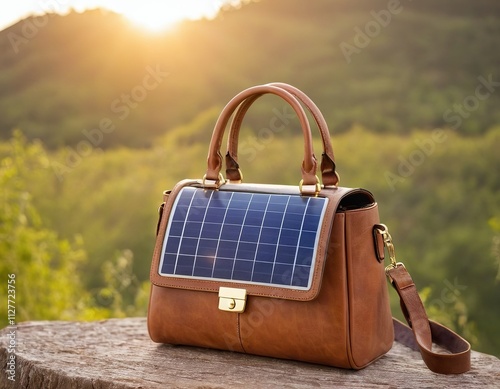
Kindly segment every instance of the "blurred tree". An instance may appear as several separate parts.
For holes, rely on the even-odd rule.
[[[97,304],[103,308],[102,313],[107,317],[145,316],[147,311],[147,306],[149,299],[149,290],[150,286],[149,281],[140,282],[137,278],[133,271],[133,254],[131,250],[124,250],[117,254],[114,260],[107,261],[103,264],[102,269],[104,278],[105,286],[99,289],[94,298]]]
[[[78,233],[72,241],[60,238],[57,232],[46,226],[32,200],[35,195],[30,185],[46,178],[45,172],[50,170],[49,159],[42,145],[36,142],[29,143],[20,131],[15,131],[8,148],[3,145],[0,152],[0,244],[0,274],[2,295],[7,295],[7,280],[11,277],[15,277],[15,321],[38,320],[88,320],[115,317],[145,315],[149,290],[149,282],[140,284],[132,270],[133,254],[129,249],[116,254],[113,260],[105,261],[101,267],[105,285],[93,290],[87,290],[82,275],[87,273],[87,254],[83,240]],[[0,313],[0,328],[8,325],[7,304],[1,304]]]
[[[10,152],[0,160],[0,275],[2,295],[6,295],[8,274],[15,274],[15,295],[16,321],[44,319],[68,319],[92,317],[92,312],[88,304],[88,296],[83,290],[79,277],[79,272],[86,259],[82,240],[77,237],[73,242],[59,238],[56,232],[45,227],[39,214],[33,205],[30,190],[30,177],[46,167],[48,162],[44,151],[40,144],[35,143],[29,144],[20,132],[16,131],[11,142]],[[0,305],[0,327],[7,324],[7,306],[5,302]]]
[[[492,229],[496,232],[496,234],[493,238],[492,245],[492,253],[495,258],[497,262],[498,269],[496,278],[497,282],[500,282],[500,217],[494,217],[489,220],[489,224]]]

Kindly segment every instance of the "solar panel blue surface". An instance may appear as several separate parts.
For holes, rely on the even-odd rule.
[[[164,276],[170,276],[272,285],[297,289],[306,289],[310,287],[315,260],[317,242],[327,201],[326,198],[275,194],[247,193],[211,190],[207,191],[199,188],[185,187],[179,193],[174,203],[163,244],[159,273]]]

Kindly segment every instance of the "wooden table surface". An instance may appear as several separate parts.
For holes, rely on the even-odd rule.
[[[472,352],[472,368],[470,372],[460,375],[442,375],[433,373],[426,368],[418,353],[396,343],[390,352],[360,372],[304,363],[200,348],[154,344],[148,337],[145,318],[126,318],[91,322],[73,322],[49,321],[20,323],[15,331],[16,370],[15,381],[9,380],[5,369],[11,328],[7,327],[0,331],[0,388],[66,389],[183,388],[341,388],[500,388],[500,360],[496,357],[476,352]]]

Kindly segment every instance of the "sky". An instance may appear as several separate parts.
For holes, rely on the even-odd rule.
[[[238,3],[238,0],[113,0],[16,0],[5,2],[0,8],[0,31],[30,15],[40,15],[48,12],[67,13],[71,8],[80,12],[85,10],[99,7],[114,11],[121,14],[142,27],[153,30],[167,29],[177,22],[185,18],[194,19],[205,17],[213,17],[224,3]]]

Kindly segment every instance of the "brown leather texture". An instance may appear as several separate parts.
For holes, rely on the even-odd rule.
[[[186,185],[193,185],[193,181],[185,181],[178,184],[169,195],[162,217],[151,272],[152,287],[148,315],[148,327],[151,338],[157,342],[200,346],[281,358],[299,360],[346,368],[360,369],[379,357],[391,348],[393,337],[392,324],[383,265],[378,261],[374,248],[372,231],[374,223],[378,223],[378,211],[376,203],[358,210],[335,212],[341,200],[361,191],[344,188],[323,189],[320,195],[329,197],[328,231],[320,238],[320,245],[325,248],[324,261],[313,270],[318,282],[314,294],[306,300],[294,297],[293,290],[274,287],[267,289],[262,286],[217,282],[207,286],[204,281],[162,276],[158,274],[159,259],[170,207],[180,189]],[[218,309],[218,286],[245,287],[249,292],[245,313],[224,312]],[[280,192],[285,190],[279,186],[270,186],[269,191]],[[255,187],[260,193],[267,185],[260,185]],[[363,192],[369,201],[372,196],[367,192]],[[249,190],[253,185],[246,185],[244,190]]]

